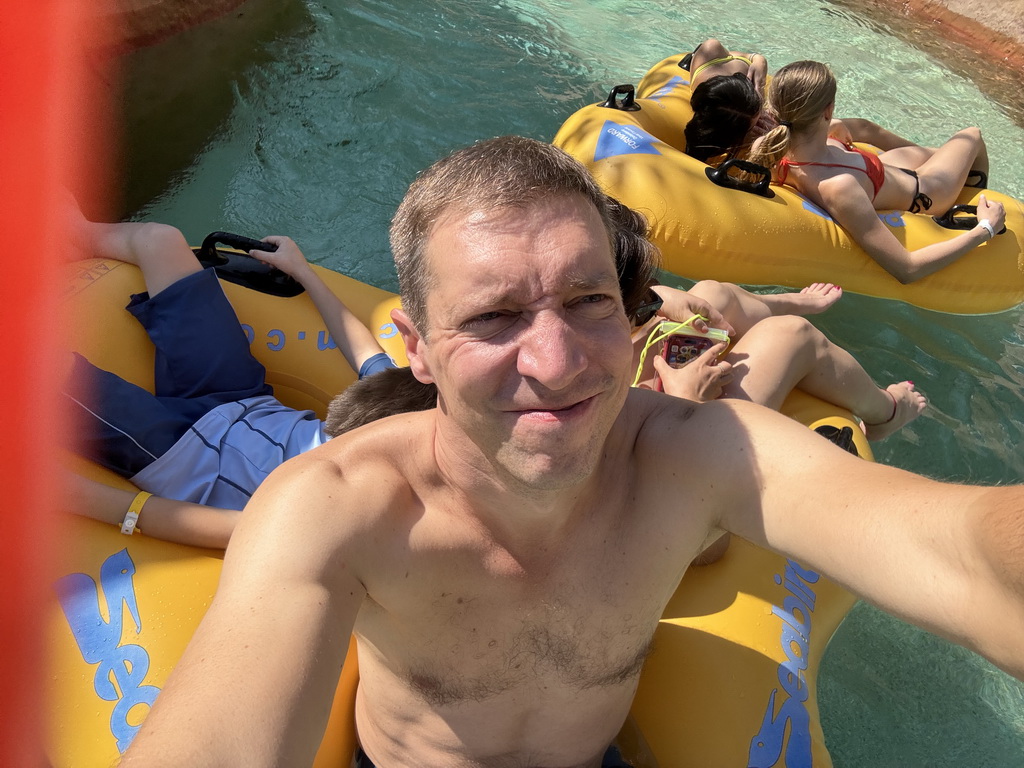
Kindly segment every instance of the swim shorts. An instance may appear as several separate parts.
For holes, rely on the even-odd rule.
[[[220,405],[273,394],[272,387],[265,382],[266,370],[250,353],[249,341],[212,268],[186,275],[151,298],[148,293],[134,294],[126,308],[143,326],[155,346],[154,393],[100,369],[77,354],[66,390],[73,401],[82,407],[83,440],[79,449],[87,456],[127,477],[133,475],[170,449],[195,422]]]

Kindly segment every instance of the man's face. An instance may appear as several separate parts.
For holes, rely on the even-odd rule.
[[[628,322],[623,311],[614,260],[598,211],[583,196],[565,196],[523,208],[448,214],[434,226],[425,250],[433,286],[427,298],[428,336],[413,343],[414,369],[437,382],[441,407],[439,435],[474,464],[482,457],[500,472],[533,489],[559,489],[583,480],[595,469],[607,435],[625,400],[632,349]]]

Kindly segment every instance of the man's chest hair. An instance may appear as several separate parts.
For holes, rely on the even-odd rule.
[[[636,678],[650,650],[659,611],[648,606],[645,611],[638,605],[564,608],[541,603],[536,605],[506,605],[501,616],[489,615],[452,617],[438,634],[412,651],[406,673],[411,686],[433,704],[443,705],[465,700],[480,701],[519,688],[565,688],[581,691],[598,687],[620,685]]]

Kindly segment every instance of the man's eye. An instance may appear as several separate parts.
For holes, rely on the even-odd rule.
[[[463,327],[468,329],[484,327],[495,324],[499,321],[511,317],[508,313],[500,311],[482,313],[469,319],[463,323]]]
[[[607,301],[611,301],[611,297],[606,294],[592,294],[581,297],[575,302],[580,305],[591,305],[600,304]]]
[[[470,322],[485,322],[496,319],[502,316],[502,313],[498,312],[487,312],[489,313],[484,313],[473,318],[472,318]]]

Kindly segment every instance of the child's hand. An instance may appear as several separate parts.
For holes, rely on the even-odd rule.
[[[285,236],[269,236],[262,239],[263,242],[269,243],[277,246],[277,250],[273,252],[260,250],[251,250],[248,255],[262,262],[279,269],[300,282],[310,268],[306,258],[293,240]]]

